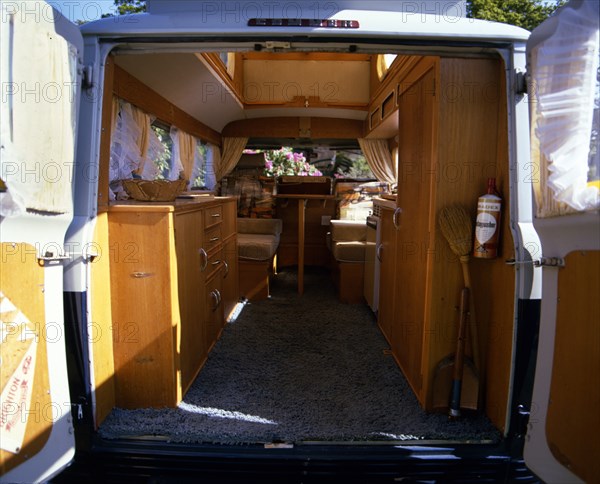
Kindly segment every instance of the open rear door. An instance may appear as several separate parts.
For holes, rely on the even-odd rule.
[[[1,244],[0,315],[1,360],[0,365],[1,399],[0,456],[0,481],[5,482],[37,482],[46,480],[66,466],[74,456],[74,441],[67,373],[63,305],[63,262],[68,256],[65,249],[65,234],[73,215],[73,169],[83,41],[78,28],[44,2],[2,2],[0,41],[1,128],[0,177],[0,240]]]
[[[538,354],[529,427],[525,447],[525,461],[547,483],[596,482],[600,473],[600,383],[600,201],[599,194],[600,164],[598,150],[599,109],[598,40],[599,4],[597,0],[577,0],[570,3],[534,31],[528,43],[528,69],[533,97],[531,107],[532,160],[536,165],[534,186],[536,204],[534,225],[540,237],[542,246],[536,263],[542,266],[542,300]]]

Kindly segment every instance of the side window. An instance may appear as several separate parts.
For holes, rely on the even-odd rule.
[[[152,129],[163,148],[163,151],[153,161],[156,167],[157,171],[156,179],[168,179],[171,168],[173,143],[169,133],[169,128],[160,123],[154,122],[152,125]]]
[[[190,186],[191,189],[207,189],[209,184],[208,173],[208,145],[197,139],[197,145],[194,166]]]

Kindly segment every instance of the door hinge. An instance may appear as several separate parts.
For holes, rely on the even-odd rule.
[[[71,258],[69,254],[65,253],[61,254],[57,252],[50,251],[46,251],[45,253],[40,255],[37,257],[38,263],[41,266],[51,265],[60,263]]]
[[[69,260],[74,260],[77,258],[82,258],[86,262],[94,262],[99,255],[95,249],[89,250],[60,253],[51,251],[47,251],[43,254],[37,257],[38,263],[41,266],[56,264]]]
[[[83,90],[84,89],[90,89],[94,87],[93,71],[93,67],[92,65],[89,65],[81,67],[82,85]]]
[[[528,72],[517,69],[514,76],[514,89],[515,93],[519,95],[523,95],[528,93]]]

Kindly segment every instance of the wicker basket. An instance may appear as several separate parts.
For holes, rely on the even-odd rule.
[[[129,180],[123,180],[123,186],[128,195],[135,200],[142,201],[173,201],[179,194],[185,190],[187,182],[186,180],[180,179],[174,181],[162,180],[149,180],[131,179]]]

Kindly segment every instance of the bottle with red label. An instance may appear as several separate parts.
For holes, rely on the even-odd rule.
[[[500,226],[502,204],[502,200],[497,191],[495,178],[489,178],[488,181],[487,193],[479,197],[477,215],[475,225],[474,250],[473,256],[477,258],[492,259],[498,256],[498,245]]]

